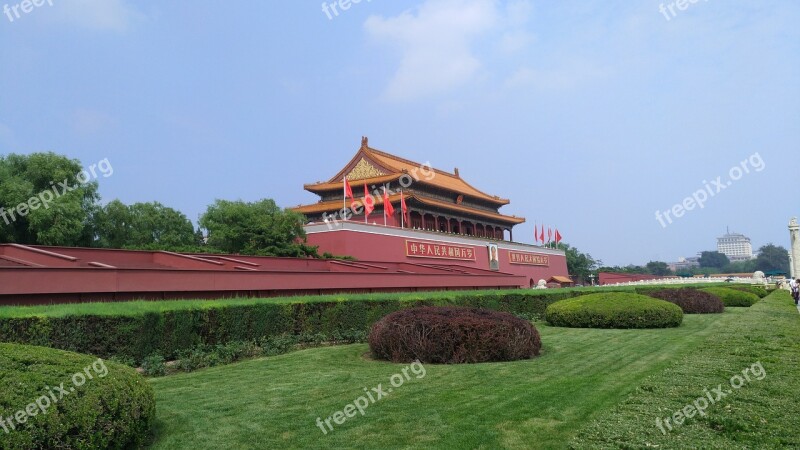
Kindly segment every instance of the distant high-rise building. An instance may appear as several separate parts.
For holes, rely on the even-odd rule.
[[[726,255],[730,261],[744,261],[753,259],[753,253],[750,238],[738,233],[731,233],[726,230],[726,234],[717,239],[717,251]]]

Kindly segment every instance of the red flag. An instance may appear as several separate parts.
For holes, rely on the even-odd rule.
[[[354,197],[353,192],[349,183],[347,179],[345,177],[344,179],[344,188],[345,198],[349,198],[354,199]]]
[[[548,242],[551,242],[552,240],[552,228],[548,227]]]
[[[555,231],[555,240],[557,245],[558,245],[562,238],[562,237],[559,232],[557,228]]]
[[[364,201],[365,223],[367,217],[374,209],[374,201],[372,197],[369,193],[366,184],[364,184]]]
[[[394,208],[389,200],[388,192],[384,186],[384,194],[383,198],[384,206],[383,206],[386,213],[390,216],[394,214]]]
[[[537,243],[538,243],[538,232],[537,227],[535,222],[534,225],[534,242]]]
[[[408,215],[408,210],[402,191],[401,192],[401,211],[406,222],[410,222]]]
[[[544,231],[544,227],[542,223],[541,228],[540,234],[539,236],[539,240],[542,242],[540,243],[544,243],[545,238]]]

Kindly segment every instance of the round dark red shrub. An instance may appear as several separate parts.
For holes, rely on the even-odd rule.
[[[540,354],[541,342],[540,335],[531,323],[508,313],[476,308],[454,307],[417,307],[394,312],[384,317],[374,324],[369,335],[369,344],[374,357],[395,362],[409,362],[417,360],[424,363],[471,363],[528,359]]]
[[[647,295],[656,298],[670,302],[680,306],[684,313],[689,314],[697,314],[720,313],[724,312],[724,303],[720,298],[712,294],[698,289],[690,288],[668,288],[646,293]]]

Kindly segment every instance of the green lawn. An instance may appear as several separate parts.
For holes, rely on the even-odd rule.
[[[583,429],[571,443],[573,448],[617,448],[625,445],[629,448],[696,448],[743,449],[800,448],[800,432],[798,428],[800,413],[800,316],[787,291],[777,291],[749,308],[726,308],[726,324],[680,361],[648,378],[628,398]],[[706,389],[712,391],[721,387],[726,396],[708,406],[703,417],[688,410],[693,416],[671,430],[662,424],[663,432],[656,425],[656,418],[663,420],[703,397]],[[748,374],[761,374],[737,388],[730,380],[735,376],[742,376],[743,369],[752,368],[757,362],[762,366]],[[711,395],[714,400],[720,396],[713,391]]]
[[[367,408],[364,416],[356,415],[325,435],[315,423],[317,416],[325,419],[363,394],[363,388],[382,386],[386,392],[390,377],[405,366],[365,359],[368,347],[362,344],[304,350],[298,352],[152,380],[157,399],[158,418],[154,448],[486,448],[564,448],[580,429],[628,397],[646,378],[659,373],[703,344],[709,338],[743,319],[750,313],[743,308],[729,308],[724,315],[687,315],[679,328],[651,330],[608,330],[555,328],[537,322],[543,341],[543,356],[530,361],[451,366],[426,365],[424,378],[413,378]]]

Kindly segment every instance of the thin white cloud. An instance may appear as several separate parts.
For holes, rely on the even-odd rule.
[[[75,26],[95,31],[107,31],[121,33],[128,31],[136,23],[146,17],[126,0],[58,0],[53,7],[53,13],[49,16],[51,21]]]
[[[371,16],[365,23],[366,33],[378,42],[388,43],[397,47],[402,55],[399,67],[386,88],[385,97],[394,101],[411,100],[444,92],[463,86],[475,78],[483,65],[470,47],[474,39],[497,26],[500,18],[494,0],[427,0],[422,6],[393,17]]]
[[[611,68],[594,65],[590,62],[570,62],[560,67],[552,69],[539,69],[528,67],[524,67],[517,70],[506,80],[505,86],[509,89],[527,88],[531,87],[548,91],[558,91],[575,89],[595,80],[607,78],[612,72]]]
[[[536,41],[534,35],[524,30],[515,30],[504,33],[499,43],[499,50],[504,53],[508,54],[512,53],[516,53],[528,47]]]
[[[85,136],[96,134],[116,125],[116,121],[110,116],[103,112],[84,108],[73,111],[71,119],[73,131],[77,134]]]
[[[533,4],[528,0],[516,0],[508,3],[506,7],[506,21],[512,26],[525,26],[533,14]]]

